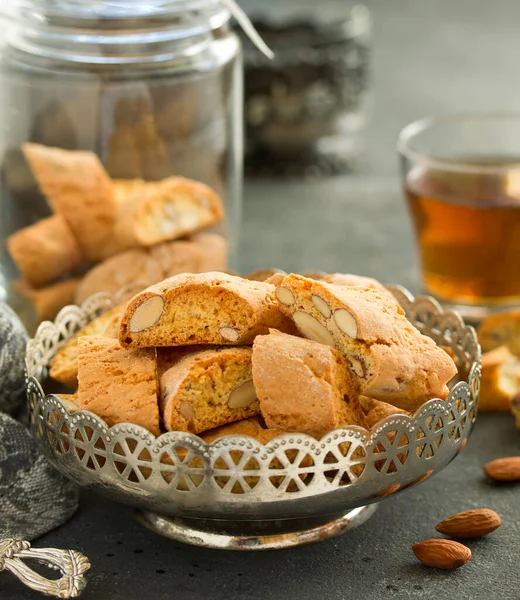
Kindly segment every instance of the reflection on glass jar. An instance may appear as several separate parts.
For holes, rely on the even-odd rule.
[[[40,319],[52,318],[63,305],[82,300],[91,293],[146,286],[179,272],[236,269],[234,259],[240,215],[242,142],[242,83],[240,43],[228,26],[229,14],[218,0],[148,0],[145,4],[126,0],[86,3],[81,0],[16,0],[13,6],[0,8],[5,20],[0,69],[1,237],[0,293],[21,313],[31,330]]]

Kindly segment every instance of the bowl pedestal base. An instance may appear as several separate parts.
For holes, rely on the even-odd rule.
[[[329,539],[344,533],[362,524],[372,516],[377,508],[376,503],[352,509],[346,513],[322,516],[322,517],[290,519],[266,521],[231,521],[170,517],[143,510],[135,512],[137,520],[153,531],[161,535],[183,543],[214,549],[239,550],[273,550],[300,546]]]

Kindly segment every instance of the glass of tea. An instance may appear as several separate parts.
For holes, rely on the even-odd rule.
[[[491,311],[520,304],[520,115],[481,115],[477,116],[451,116],[427,119],[410,124],[401,131],[398,142],[404,189],[418,244],[424,286],[428,292],[444,304],[457,309],[467,318],[478,319]]]

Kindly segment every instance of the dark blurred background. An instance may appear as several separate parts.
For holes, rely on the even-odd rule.
[[[248,180],[245,197],[244,270],[263,265],[280,264],[285,270],[318,269],[360,272],[378,277],[388,282],[397,281],[417,290],[418,276],[412,236],[401,193],[395,144],[398,133],[405,124],[422,117],[450,113],[489,111],[517,111],[520,104],[520,88],[517,82],[518,72],[520,3],[501,0],[492,3],[472,0],[396,0],[385,2],[368,0],[364,4],[370,12],[372,25],[370,79],[371,105],[366,126],[361,136],[362,155],[354,172],[333,176],[310,176],[285,180],[282,199],[278,183],[273,180]],[[323,0],[303,3],[289,0],[242,0],[241,4],[253,18],[262,15],[286,19],[288,13],[325,16],[327,10],[336,15],[346,14],[353,4],[338,0]],[[261,237],[253,235],[260,227],[264,230]],[[285,227],[291,231],[285,236],[281,233]]]

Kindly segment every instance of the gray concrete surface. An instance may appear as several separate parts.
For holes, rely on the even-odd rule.
[[[461,456],[434,479],[382,503],[376,515],[362,527],[338,539],[297,550],[263,554],[217,552],[178,545],[146,531],[132,520],[130,510],[85,493],[80,511],[70,523],[39,541],[39,545],[79,548],[90,557],[93,565],[84,600],[339,600],[422,599],[440,600],[483,599],[515,600],[520,598],[520,486],[493,486],[482,475],[481,464],[504,455],[520,454],[520,435],[507,415],[480,415],[474,436]],[[367,151],[362,172],[352,176],[306,182],[256,182],[246,186],[243,270],[275,264],[289,270],[312,269],[357,271],[414,288],[419,287],[412,239],[400,192],[394,145],[397,133],[405,123],[418,117],[450,111],[515,110],[520,106],[518,75],[520,2],[505,0],[486,2],[479,0],[375,0],[370,3],[374,16],[374,66],[375,104],[373,118],[367,133]],[[426,569],[415,561],[409,547],[415,542],[434,535],[434,523],[453,512],[483,506],[498,510],[505,524],[488,538],[470,544],[475,558],[455,573]],[[34,599],[40,596],[21,589],[8,575],[0,575],[0,598],[8,600]]]

